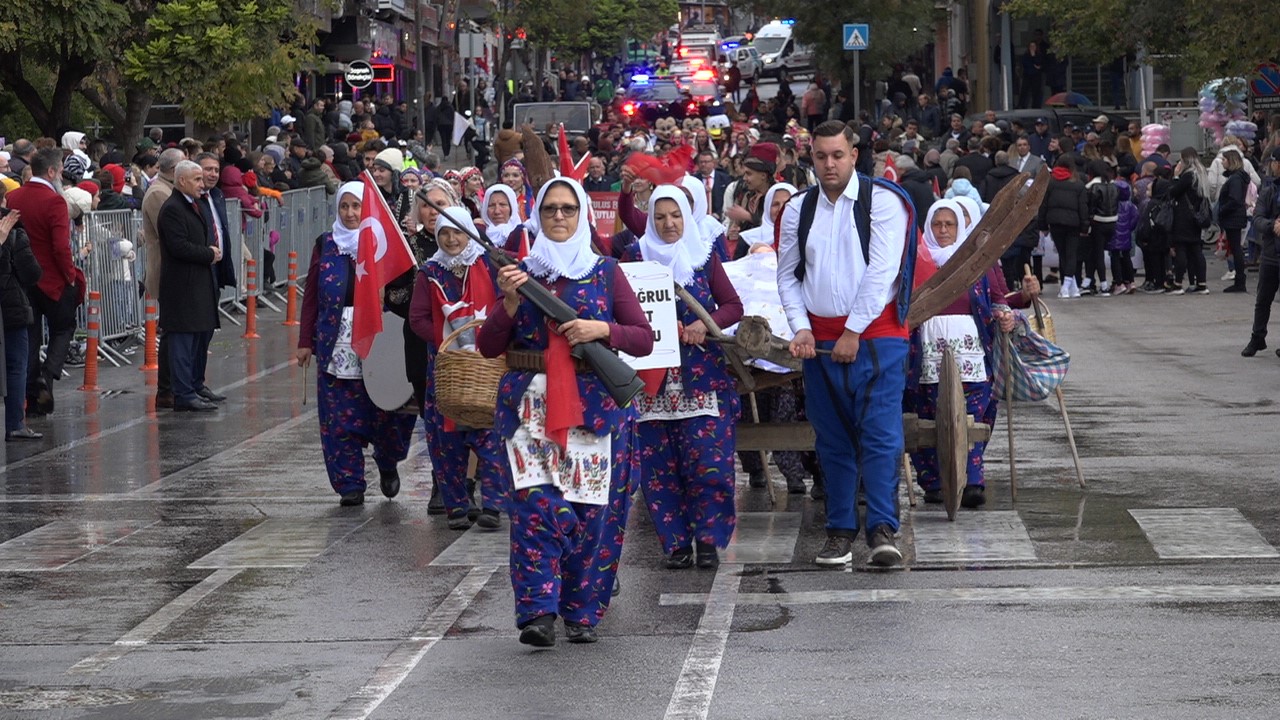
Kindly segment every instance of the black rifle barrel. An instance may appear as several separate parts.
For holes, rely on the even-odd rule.
[[[619,406],[625,406],[645,387],[635,371],[599,340],[573,346],[573,355],[585,361],[605,386],[610,395]],[[544,285],[531,277],[517,291],[543,314],[558,324],[562,324],[578,318],[576,312]],[[444,212],[444,207],[419,194],[420,199],[446,218],[448,222],[484,247],[489,258],[499,268],[518,264],[514,258],[487,238],[475,233]]]

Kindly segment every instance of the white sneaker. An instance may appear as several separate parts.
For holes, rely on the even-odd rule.
[[[1060,286],[1059,294],[1058,292],[1057,297],[1061,299],[1071,298],[1069,284],[1064,280]]]
[[[1074,278],[1068,278],[1067,280],[1069,283],[1070,293],[1069,297],[1073,298],[1077,298],[1081,297],[1081,292]]]
[[[1220,278],[1224,281],[1233,281],[1236,274],[1234,270],[1229,270]]]
[[[1102,282],[1099,286],[1099,296],[1104,297],[1110,297],[1112,290],[1112,285],[1106,282]]]

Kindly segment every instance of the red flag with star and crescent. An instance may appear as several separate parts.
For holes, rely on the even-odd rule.
[[[359,177],[365,185],[361,205],[361,219],[355,270],[355,289],[353,295],[352,347],[360,358],[367,358],[375,337],[382,329],[382,292],[389,282],[415,266],[414,257],[400,226],[368,170]]]

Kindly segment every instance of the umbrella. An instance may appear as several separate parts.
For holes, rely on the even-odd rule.
[[[1074,92],[1064,92],[1055,94],[1048,98],[1045,102],[1045,107],[1054,106],[1069,106],[1073,107],[1094,105],[1090,99],[1082,94]]]

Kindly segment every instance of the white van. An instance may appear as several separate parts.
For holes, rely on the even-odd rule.
[[[813,71],[813,54],[811,49],[796,42],[792,35],[792,21],[774,21],[762,27],[756,34],[751,45],[758,51],[763,64],[763,72],[765,76],[776,77],[784,70],[790,77],[800,73],[809,73]]]

